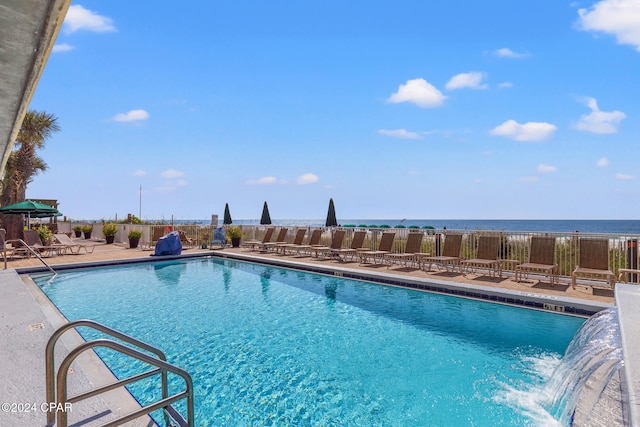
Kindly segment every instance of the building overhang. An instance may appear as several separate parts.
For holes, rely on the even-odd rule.
[[[4,172],[7,160],[19,131],[25,114],[28,110],[32,98],[39,80],[68,10],[71,0],[0,0],[0,157],[0,177]]]

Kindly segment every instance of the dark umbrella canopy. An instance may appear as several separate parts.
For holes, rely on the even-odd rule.
[[[232,219],[230,214],[229,207],[228,203],[226,203],[225,206],[224,214],[223,225],[228,225],[232,224]]]
[[[30,218],[43,218],[55,216],[60,216],[61,214],[58,210],[50,206],[37,202],[29,200],[24,201],[9,205],[0,208],[0,213],[7,214],[20,214],[27,215],[27,226],[30,226]]]
[[[331,197],[329,204],[327,216],[325,226],[330,227],[334,227],[338,225],[336,217],[335,209],[333,200]]]
[[[271,220],[267,204],[266,200],[264,203],[261,219],[260,222],[261,225],[269,225],[271,224]]]
[[[29,200],[24,201],[9,205],[0,208],[0,213],[11,214],[26,214],[32,217],[36,217],[58,216],[59,212],[58,210],[50,206]]]
[[[30,214],[29,216],[32,218],[42,218],[57,217],[62,216],[62,213],[58,212],[54,213],[42,213]]]

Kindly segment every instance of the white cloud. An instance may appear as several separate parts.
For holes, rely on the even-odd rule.
[[[149,113],[144,110],[139,109],[137,110],[132,110],[126,113],[119,113],[114,116],[113,120],[120,122],[128,122],[145,120],[149,118]]]
[[[74,48],[73,46],[66,43],[61,43],[63,44],[55,44],[52,49],[52,52],[56,53],[63,52],[67,52],[73,50]]]
[[[176,178],[181,177],[185,174],[184,173],[176,170],[170,169],[165,171],[164,171],[160,174],[165,178]]]
[[[620,122],[626,118],[626,114],[620,111],[604,112],[599,110],[596,99],[588,97],[584,99],[588,106],[592,111],[590,114],[582,115],[577,123],[573,125],[573,128],[580,130],[601,134],[611,134],[617,132]]]
[[[406,129],[386,130],[382,129],[377,131],[379,134],[396,138],[405,139],[422,139],[418,133],[405,130]]]
[[[268,185],[277,183],[277,178],[273,176],[265,176],[267,177],[263,177],[256,179],[252,180],[248,180],[247,183],[249,185]]]
[[[319,181],[319,177],[312,173],[309,173],[302,175],[297,178],[297,183],[300,184],[309,184],[316,183]]]
[[[111,18],[102,16],[79,5],[71,5],[68,10],[64,23],[65,33],[72,33],[81,30],[86,30],[96,32],[107,32],[116,31],[116,29]]]
[[[509,82],[503,82],[498,85],[498,88],[509,88],[513,87],[513,83]]]
[[[432,84],[421,78],[412,80],[408,80],[404,85],[400,85],[397,92],[391,95],[386,101],[393,103],[410,102],[424,108],[436,107],[442,105],[446,97],[436,88]]]
[[[185,180],[178,180],[177,183],[178,186],[184,186],[188,185],[188,182]]]
[[[529,54],[525,53],[521,53],[515,52],[508,48],[501,48],[493,52],[495,56],[501,57],[504,58],[512,58],[516,59],[523,58],[529,56]]]
[[[547,165],[543,164],[539,164],[537,168],[538,173],[542,173],[541,174],[545,173],[549,173],[557,171],[557,168],[554,166]]]
[[[549,123],[543,122],[528,122],[524,124],[520,124],[513,120],[509,120],[496,127],[489,132],[492,135],[503,136],[514,139],[518,141],[541,141],[549,138],[556,131],[557,127]]]
[[[635,178],[635,176],[629,174],[625,174],[619,173],[617,174],[616,175],[616,179],[621,180],[634,180]]]
[[[627,44],[632,45],[640,52],[640,1],[636,0],[603,0],[598,2],[589,9],[578,9],[579,18],[578,23],[580,28],[586,31],[599,31],[613,35],[616,37],[619,44]]]
[[[481,84],[482,80],[484,77],[483,73],[477,72],[469,72],[467,73],[462,73],[458,74],[450,79],[445,86],[447,90],[452,90],[465,88],[480,89],[485,89],[489,86],[485,84]]]
[[[147,174],[147,172],[143,170],[137,170],[133,172],[134,177],[135,176],[139,176],[139,177],[148,175]]]
[[[603,157],[597,161],[597,166],[600,167],[606,167],[609,165],[609,161],[608,159]]]

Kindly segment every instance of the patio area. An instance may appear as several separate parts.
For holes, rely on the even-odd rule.
[[[382,273],[409,279],[423,279],[448,282],[501,290],[513,291],[557,298],[572,298],[609,304],[614,304],[614,291],[580,284],[573,290],[569,281],[561,281],[552,287],[547,278],[531,276],[526,281],[516,282],[514,272],[509,270],[504,271],[501,277],[491,277],[481,271],[474,274],[461,274],[457,272],[439,272],[434,268],[429,272],[401,265],[362,264],[356,261],[341,262],[336,260],[311,256],[285,255],[271,251],[249,251],[243,248],[234,248],[228,247],[224,249],[183,249],[182,256],[194,256],[223,255],[258,261],[262,259],[269,262],[315,265],[323,268],[356,270],[365,273]],[[153,250],[140,248],[130,249],[127,244],[122,243],[106,244],[102,241],[94,241],[74,238],[75,243],[95,246],[93,253],[85,253],[50,256],[43,259],[55,270],[57,266],[105,264],[131,261],[157,260],[163,257],[152,257]],[[16,268],[19,272],[27,269],[45,267],[36,257],[7,260],[7,268]]]

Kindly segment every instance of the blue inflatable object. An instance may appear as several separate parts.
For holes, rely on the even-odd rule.
[[[216,227],[214,230],[213,238],[211,244],[212,245],[216,244],[220,244],[223,248],[224,247],[226,243],[226,239],[225,230],[223,227]]]
[[[180,255],[182,250],[182,246],[179,235],[178,231],[173,231],[161,237],[160,237],[156,243],[154,256],[171,255]]]

